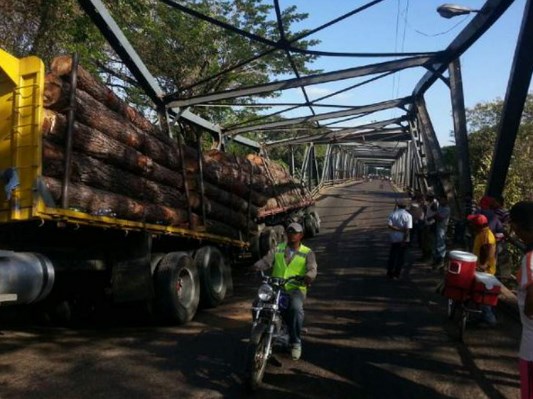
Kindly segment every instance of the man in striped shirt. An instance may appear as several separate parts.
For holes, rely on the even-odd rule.
[[[517,274],[518,288],[518,302],[519,310],[522,326],[522,331],[519,354],[521,386],[521,399],[533,399],[533,202],[529,201],[522,201],[514,205],[510,211],[510,223],[518,238],[526,244],[526,251]]]

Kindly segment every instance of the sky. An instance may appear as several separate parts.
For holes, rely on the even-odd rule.
[[[308,38],[322,40],[313,50],[355,52],[410,52],[443,50],[468,23],[475,14],[447,19],[440,17],[435,9],[446,1],[432,0],[386,0],[370,8],[322,31]],[[471,108],[481,102],[490,102],[498,98],[504,99],[526,0],[515,0],[502,17],[471,47],[461,57],[464,96],[466,108]],[[422,68],[413,68],[328,99],[323,103],[349,105],[364,105],[410,95],[419,80],[426,71]],[[369,2],[371,0],[280,0],[281,9],[296,4],[298,11],[309,13],[309,17],[304,21],[295,25],[292,30],[312,29]],[[442,81],[437,81],[424,96],[441,147],[452,144],[453,123],[449,88]],[[355,58],[321,57],[308,67],[325,72],[392,60],[390,58]],[[367,78],[309,86],[307,91],[311,99],[319,97]],[[402,115],[401,111],[387,110],[338,126],[353,126],[376,120],[387,119]],[[305,101],[299,89],[285,90],[279,101]],[[475,9],[481,8],[485,2],[481,0],[461,0],[455,3]],[[308,108],[283,114],[284,118],[309,115]],[[332,111],[332,109],[316,108],[317,113]],[[277,79],[294,77],[288,76]]]

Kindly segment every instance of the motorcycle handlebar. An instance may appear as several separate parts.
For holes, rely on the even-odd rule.
[[[261,276],[264,280],[268,280],[272,281],[273,279],[277,280],[279,285],[285,285],[286,283],[293,282],[297,283],[300,285],[304,285],[305,276],[296,275],[298,276],[292,276],[287,279],[276,277],[269,276],[264,273],[264,271],[261,271]]]

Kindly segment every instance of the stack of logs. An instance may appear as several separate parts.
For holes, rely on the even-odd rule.
[[[69,179],[68,198],[69,207],[96,215],[106,215],[128,220],[190,228],[204,228],[209,232],[236,238],[243,236],[239,232],[256,230],[256,222],[265,216],[308,205],[312,202],[308,191],[291,177],[285,168],[262,157],[251,154],[244,158],[214,150],[199,154],[194,148],[183,144],[183,154],[176,141],[161,132],[137,111],[129,106],[112,91],[79,66],[75,99],[75,120],[72,135],[71,175]],[[72,58],[65,56],[54,58],[46,79],[44,95],[45,115],[43,126],[43,180],[55,201],[60,204],[65,168],[65,149],[70,90],[69,80],[72,68]],[[203,162],[203,195],[199,174],[200,162]],[[186,194],[184,178],[188,189]],[[202,218],[204,208],[206,219]]]

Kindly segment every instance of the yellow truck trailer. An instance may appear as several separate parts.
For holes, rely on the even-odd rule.
[[[155,298],[162,314],[178,322],[186,322],[192,318],[199,303],[200,293],[208,305],[215,306],[223,299],[231,279],[228,262],[231,256],[248,247],[246,242],[191,229],[144,223],[91,214],[75,209],[65,209],[52,201],[41,181],[42,165],[42,140],[44,65],[38,57],[16,58],[0,49],[0,175],[2,183],[0,193],[0,294],[14,303],[29,304],[41,301],[51,294],[60,302],[65,298],[82,294],[100,298],[109,292],[113,301],[150,301]]]
[[[258,256],[272,248],[284,237],[283,225],[300,220],[307,228],[311,219],[311,234],[318,232],[318,215],[310,216],[309,211],[312,202],[301,208],[278,209],[255,220],[257,227],[255,238],[250,241],[208,232],[201,227],[187,228],[120,219],[111,213],[94,214],[55,202],[43,181],[43,100],[45,73],[43,62],[37,57],[16,58],[0,49],[0,301],[23,305],[44,302],[47,308],[60,307],[67,315],[76,310],[73,304],[92,302],[101,303],[140,302],[154,304],[160,315],[179,323],[185,323],[192,318],[201,302],[210,307],[218,305],[224,298],[232,285],[230,264],[244,254]],[[63,180],[63,198],[68,197],[69,178]]]

